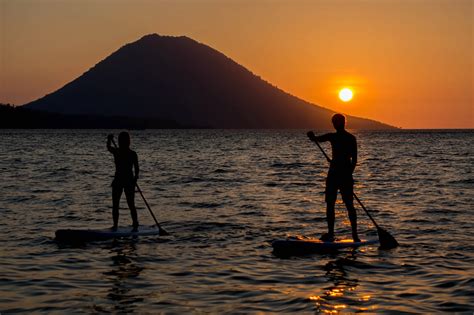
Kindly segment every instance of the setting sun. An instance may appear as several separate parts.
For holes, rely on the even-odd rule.
[[[351,100],[353,97],[353,93],[351,89],[347,88],[342,88],[339,93],[339,97],[343,102],[347,102]]]

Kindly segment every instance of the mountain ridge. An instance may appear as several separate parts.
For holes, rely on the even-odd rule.
[[[78,77],[54,92],[25,105],[25,108],[49,111],[62,114],[149,117],[172,120],[185,125],[193,125],[210,126],[216,128],[304,128],[327,129],[331,128],[330,119],[334,111],[306,101],[290,94],[268,82],[217,50],[185,36],[161,36],[157,34],[148,34],[134,42],[126,44],[102,60]],[[357,129],[393,129],[396,128],[370,119],[348,116],[348,128]]]

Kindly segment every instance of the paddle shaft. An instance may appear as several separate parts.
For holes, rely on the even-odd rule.
[[[377,229],[380,229],[378,225],[373,218],[369,212],[366,208],[362,203],[355,193],[354,191],[353,194],[353,195],[359,204],[366,213],[371,220],[374,224]],[[331,160],[329,157],[317,141],[314,141],[325,157],[330,164]]]
[[[142,192],[142,191],[139,186],[137,182],[136,185],[135,183],[136,187],[140,194],[144,202],[153,218],[156,224],[159,228],[161,228],[160,225],[157,220],[147,201]]]
[[[139,186],[137,182],[135,182],[135,185],[141,196],[144,202],[147,207],[147,208],[152,216],[157,226],[161,231],[162,229],[148,203],[142,192],[142,191]],[[118,148],[113,138],[112,141],[112,142],[115,148]]]

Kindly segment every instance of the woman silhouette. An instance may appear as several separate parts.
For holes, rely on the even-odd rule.
[[[112,153],[114,157],[115,167],[115,175],[112,183],[113,215],[113,225],[112,230],[116,231],[118,227],[119,209],[119,203],[123,191],[125,191],[126,200],[130,210],[133,223],[133,231],[138,231],[138,222],[137,213],[134,200],[136,182],[138,178],[139,172],[138,158],[136,152],[130,149],[130,136],[128,132],[121,132],[118,137],[119,147],[115,147],[114,138],[112,134],[108,135],[107,144],[108,151]]]

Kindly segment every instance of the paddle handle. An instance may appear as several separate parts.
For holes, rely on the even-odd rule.
[[[316,143],[316,144],[319,148],[325,157],[328,162],[331,163],[331,159],[329,157],[323,149],[318,142],[319,141],[313,140],[312,141]]]

